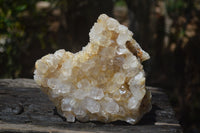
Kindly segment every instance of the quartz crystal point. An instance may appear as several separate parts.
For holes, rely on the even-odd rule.
[[[151,94],[145,87],[145,75],[141,62],[149,59],[149,54],[142,50],[138,43],[132,38],[133,33],[129,31],[127,27],[120,25],[118,21],[103,14],[101,14],[89,33],[90,41],[80,52],[76,53],[67,52],[63,49],[57,51],[53,54],[49,54],[36,61],[35,65],[36,69],[34,73],[34,79],[36,82],[54,103],[61,114],[66,118],[68,122],[74,122],[76,119],[83,122],[90,121],[99,121],[107,123],[118,120],[125,121],[129,123],[134,124],[140,120],[143,115],[151,109]]]

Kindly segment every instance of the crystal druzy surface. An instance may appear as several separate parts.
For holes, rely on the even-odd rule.
[[[132,33],[127,27],[120,25],[118,21],[103,14],[101,14],[89,33],[90,41],[80,52],[76,53],[67,52],[64,50],[58,50],[53,54],[49,54],[36,61],[35,65],[36,69],[34,73],[34,79],[36,82],[49,97],[52,100],[59,111],[66,118],[68,122],[74,122],[76,119],[83,122],[90,121],[100,121],[105,123],[120,120],[125,121],[129,123],[134,124],[140,120],[143,115],[151,109],[151,94],[145,89],[145,75],[141,62],[145,60],[149,59],[149,54],[142,50],[138,43],[132,38]]]

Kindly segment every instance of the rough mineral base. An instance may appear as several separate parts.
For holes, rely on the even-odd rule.
[[[141,62],[145,60],[149,59],[149,54],[142,50],[138,43],[132,38],[133,33],[129,31],[127,27],[120,25],[118,21],[103,14],[101,14],[89,33],[90,41],[80,52],[76,53],[67,52],[64,50],[58,50],[53,54],[49,54],[36,61],[36,69],[34,73],[34,79],[36,82],[54,103],[61,114],[66,118],[68,122],[75,122],[76,119],[82,122],[91,121],[99,121],[107,123],[112,121],[121,120],[133,124],[139,121],[143,115],[151,109],[151,94],[145,89],[145,75]]]

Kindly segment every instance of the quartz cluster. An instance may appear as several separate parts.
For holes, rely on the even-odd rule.
[[[125,121],[129,123],[134,124],[140,120],[143,115],[151,109],[151,94],[145,87],[145,75],[141,62],[145,60],[149,59],[149,54],[142,50],[138,43],[132,38],[133,33],[129,31],[127,27],[120,25],[118,21],[103,14],[101,14],[89,33],[90,41],[80,52],[76,53],[67,52],[63,49],[57,51],[53,54],[49,54],[36,61],[35,65],[36,69],[34,73],[34,79],[36,82],[49,97],[52,100],[59,111],[66,118],[68,122],[74,122],[76,119],[83,122],[90,121],[100,121],[105,123],[120,120]]]

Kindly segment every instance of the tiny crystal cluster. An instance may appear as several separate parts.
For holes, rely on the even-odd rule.
[[[37,84],[41,86],[43,91],[48,94],[49,98],[53,101],[60,113],[66,118],[68,122],[74,122],[76,119],[82,122],[91,121],[99,121],[107,123],[118,120],[125,121],[129,123],[134,124],[140,120],[143,115],[151,109],[151,95],[145,87],[145,75],[141,62],[148,59],[150,55],[141,49],[139,45],[132,37],[133,33],[129,31],[127,27],[120,25],[118,21],[103,14],[101,14],[89,33],[90,41],[87,46],[83,47],[82,51],[75,53],[67,52],[63,49],[57,51],[53,54],[49,54],[36,61],[36,69],[34,73],[34,79]]]

